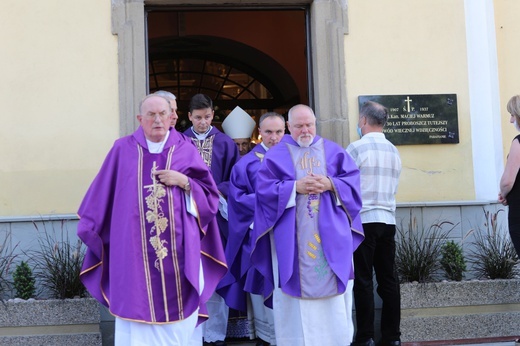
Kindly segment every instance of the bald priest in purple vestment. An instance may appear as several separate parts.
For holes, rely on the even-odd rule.
[[[205,304],[227,270],[221,241],[215,217],[218,210],[218,190],[209,170],[191,141],[170,126],[172,112],[169,102],[161,96],[149,95],[141,101],[138,119],[140,126],[135,133],[117,140],[108,154],[98,174],[91,185],[79,209],[78,237],[88,246],[80,278],[91,294],[111,311],[116,318],[115,345],[147,344],[152,345],[202,345],[202,335],[195,335],[195,326],[207,318]]]
[[[280,142],[266,153],[257,175],[256,188],[256,207],[252,237],[253,243],[251,258],[253,264],[263,277],[263,294],[266,304],[273,306],[276,340],[278,346],[340,346],[349,345],[353,337],[352,305],[353,253],[364,237],[359,215],[362,204],[360,190],[360,175],[356,163],[339,145],[316,135],[316,118],[311,108],[305,105],[296,105],[289,111],[287,124],[290,135],[285,135]]]

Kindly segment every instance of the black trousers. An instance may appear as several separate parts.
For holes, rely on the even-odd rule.
[[[363,223],[365,238],[354,254],[355,279],[353,289],[357,324],[355,342],[364,342],[371,338],[374,339],[374,301],[373,270],[375,271],[377,283],[377,293],[382,298],[381,331],[382,341],[400,341],[400,321],[401,317],[400,304],[400,287],[395,264],[395,239],[396,229],[395,225],[389,225],[382,223]]]
[[[520,205],[509,205],[508,216],[508,224],[509,232],[511,239],[516,251],[518,256],[520,257]]]

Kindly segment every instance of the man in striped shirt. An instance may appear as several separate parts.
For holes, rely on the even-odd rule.
[[[396,225],[395,214],[396,204],[395,200],[401,168],[401,161],[398,151],[394,145],[386,139],[383,133],[383,128],[388,118],[388,109],[376,102],[368,101],[363,104],[360,110],[358,126],[358,133],[362,138],[352,143],[347,147],[347,151],[353,158],[360,169],[361,181],[362,207],[360,214],[365,234],[365,239],[354,253],[355,278],[354,283],[354,298],[356,310],[356,320],[357,324],[355,341],[352,346],[374,346],[374,315],[373,270],[375,270],[378,286],[377,291],[382,300],[381,327],[381,340],[377,345],[386,346],[400,346],[400,294],[399,283],[395,263],[395,241]]]

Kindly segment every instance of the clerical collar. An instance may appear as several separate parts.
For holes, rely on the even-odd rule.
[[[200,140],[205,140],[211,130],[212,130],[213,126],[210,125],[208,129],[205,133],[201,134],[200,134],[195,131],[193,126],[192,125],[191,129],[193,133],[199,141]]]
[[[269,147],[268,147],[262,142],[260,143],[263,148],[267,151],[269,150]]]
[[[152,142],[147,139],[146,140],[148,149],[150,153],[157,154],[162,152],[164,148],[166,142],[169,136],[170,132],[168,130],[163,141],[159,142]]]

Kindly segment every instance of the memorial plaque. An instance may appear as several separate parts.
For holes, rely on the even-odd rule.
[[[395,145],[424,144],[436,144],[459,143],[457,100],[456,94],[432,94],[428,95],[375,95],[359,96],[358,99],[360,108],[363,103],[367,101],[373,101],[379,103],[388,108],[389,112],[389,118],[383,130],[385,137]]]

